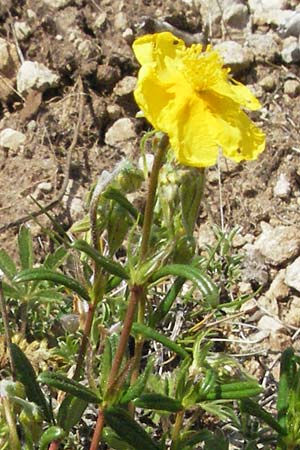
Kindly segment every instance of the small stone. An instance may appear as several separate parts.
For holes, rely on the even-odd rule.
[[[126,28],[124,32],[123,31],[122,36],[126,42],[130,45],[131,45],[134,39],[134,34],[132,29],[130,28]]]
[[[277,84],[277,80],[273,74],[271,74],[266,76],[259,81],[259,85],[267,92],[271,92],[275,90]]]
[[[247,24],[249,19],[249,15],[247,6],[243,4],[233,4],[226,8],[223,15],[223,19],[227,25],[233,28],[241,29],[245,28]]]
[[[260,34],[258,33],[249,35],[247,39],[247,45],[251,51],[256,61],[260,63],[267,62],[273,62],[280,53],[280,48],[277,42],[278,38],[274,33],[269,32],[266,34]]]
[[[300,298],[295,296],[294,296],[288,306],[288,310],[284,318],[284,321],[287,325],[297,327],[299,328],[300,324]]]
[[[119,30],[123,31],[128,27],[127,16],[124,12],[119,12],[115,15],[114,24],[115,28],[118,30]]]
[[[289,180],[286,175],[287,174],[281,173],[274,187],[273,192],[275,197],[279,197],[280,198],[285,199],[289,198],[291,191],[291,185]]]
[[[0,132],[0,146],[9,149],[16,151],[20,146],[24,144],[26,140],[26,136],[22,133],[18,131],[14,130],[10,128],[6,128]]]
[[[300,257],[298,257],[295,261],[286,268],[285,279],[285,283],[290,287],[295,289],[300,292]]]
[[[97,29],[101,30],[105,27],[107,19],[107,15],[106,12],[104,12],[99,14],[94,23],[94,28]]]
[[[26,40],[32,33],[31,27],[25,22],[23,21],[19,21],[21,22],[15,22],[14,26],[17,39],[21,41]]]
[[[292,36],[288,37],[283,40],[283,47],[281,52],[281,56],[284,62],[288,64],[294,63],[298,63],[300,60],[300,49],[298,41],[298,39]]]
[[[293,14],[288,21],[286,21],[285,27],[284,34],[286,37],[291,36],[299,37],[300,35],[300,11],[298,12],[294,12]]]
[[[252,244],[248,244],[243,247],[246,252],[244,259],[242,263],[241,273],[243,280],[247,282],[255,282],[255,283],[263,286],[268,283],[269,277],[265,261],[263,256],[259,250]]]
[[[253,56],[249,50],[238,43],[234,41],[225,41],[215,45],[215,49],[220,53],[224,61],[224,65],[230,67],[233,72],[238,72],[246,69],[250,67],[253,61]]]
[[[278,320],[272,317],[267,315],[263,315],[260,320],[259,320],[257,325],[260,330],[265,331],[270,333],[274,333],[277,331],[285,329],[284,325]]]
[[[299,95],[300,93],[300,85],[299,81],[291,79],[287,80],[286,80],[284,84],[284,93],[289,95],[291,97],[295,97]]]
[[[299,229],[295,226],[285,226],[281,225],[274,228],[266,222],[262,222],[261,225],[262,229],[262,233],[255,242],[255,248],[266,258],[266,262],[274,266],[278,266],[288,262],[290,259],[298,256],[300,252],[300,238]]]
[[[98,83],[102,86],[106,88],[110,88],[117,83],[121,76],[120,69],[117,67],[106,64],[102,65],[99,65],[97,69],[96,78]]]
[[[121,118],[116,121],[108,130],[105,135],[105,143],[113,147],[118,147],[124,143],[135,138],[136,138],[136,134],[134,124],[132,120],[128,118]]]
[[[270,287],[266,293],[265,296],[274,298],[277,302],[286,300],[289,295],[289,288],[285,281],[286,271],[285,269],[281,269],[277,274],[272,282]]]
[[[58,9],[66,7],[70,2],[72,0],[42,0],[44,4],[45,4],[55,9]]]
[[[110,119],[114,121],[120,118],[122,114],[122,109],[119,105],[115,104],[109,104],[107,107],[107,112]]]
[[[53,190],[53,186],[51,182],[42,182],[38,184],[37,188],[44,193],[49,193]]]
[[[17,88],[20,93],[24,94],[30,90],[30,89],[34,89],[43,92],[49,88],[56,87],[59,81],[59,77],[46,67],[42,64],[36,62],[30,61],[25,61],[20,68],[17,74]]]
[[[133,76],[127,76],[118,82],[114,89],[114,93],[119,97],[126,96],[133,93],[134,90],[136,86],[137,82],[137,78]]]

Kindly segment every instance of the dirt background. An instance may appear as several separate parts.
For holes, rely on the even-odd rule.
[[[138,67],[131,49],[131,44],[135,37],[147,31],[147,21],[154,18],[168,23],[190,35],[203,31],[202,20],[199,7],[172,1],[59,1],[10,1],[1,7],[0,36],[13,44],[17,42],[12,28],[16,22],[29,21],[31,30],[28,37],[18,42],[21,58],[43,63],[60,77],[57,87],[45,91],[42,95],[35,91],[22,97],[12,88],[0,106],[0,129],[10,127],[26,134],[26,143],[15,151],[0,149],[0,216],[1,246],[13,249],[16,228],[4,229],[15,221],[37,209],[30,196],[45,204],[56,198],[63,181],[67,164],[66,157],[73,138],[79,109],[78,82],[82,80],[82,93],[84,97],[83,114],[75,147],[72,155],[67,195],[53,211],[67,228],[83,213],[86,192],[103,169],[110,169],[122,158],[135,158],[138,154],[138,135],[149,127],[142,119],[134,119],[137,109],[127,85],[120,84],[125,77],[136,76]],[[258,161],[246,164],[223,164],[221,174],[223,197],[223,211],[225,224],[229,226],[240,225],[244,233],[250,232],[257,235],[261,231],[259,225],[261,221],[277,224],[298,223],[300,190],[299,147],[299,125],[300,104],[298,100],[283,93],[283,84],[288,75],[292,74],[299,79],[299,66],[293,65],[288,68],[279,61],[275,63],[260,62],[235,77],[254,88],[258,93],[264,109],[256,115],[256,122],[262,126],[267,136],[267,149]],[[137,139],[131,139],[130,145],[108,146],[105,142],[105,135],[110,126],[120,117],[131,118],[135,128]],[[208,173],[208,196],[213,216],[210,220],[220,224],[220,212],[217,169],[213,168]],[[288,198],[281,199],[273,196],[273,189],[282,172],[288,177],[293,189]],[[275,81],[275,88],[271,93],[259,89],[259,81],[270,73]],[[34,234],[41,239],[40,230],[33,223]],[[51,182],[48,186],[40,188],[40,183]],[[59,8],[53,7],[60,3],[67,6]]]

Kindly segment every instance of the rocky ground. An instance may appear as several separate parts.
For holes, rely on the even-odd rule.
[[[103,169],[112,169],[122,158],[135,158],[139,153],[139,137],[148,125],[141,119],[134,118],[138,110],[132,98],[138,66],[130,47],[136,36],[153,31],[170,30],[190,43],[208,41],[218,48],[236,78],[249,86],[262,103],[262,110],[252,115],[255,121],[267,134],[267,149],[258,161],[246,164],[235,164],[221,160],[218,168],[209,169],[205,204],[201,210],[198,243],[211,242],[210,227],[212,223],[220,224],[222,214],[225,227],[239,226],[241,231],[234,243],[246,256],[242,289],[246,292],[255,286],[262,286],[262,291],[252,303],[243,306],[252,327],[251,335],[242,328],[238,328],[238,352],[253,353],[256,357],[251,362],[251,370],[267,384],[271,371],[276,380],[278,373],[277,354],[290,343],[299,349],[298,328],[300,324],[300,229],[298,225],[300,202],[300,147],[299,143],[300,101],[300,8],[298,0],[164,0],[126,0],[0,0],[0,218],[1,246],[14,254],[17,226],[36,210],[32,197],[48,207],[66,229],[84,213],[87,193],[92,183]],[[46,239],[40,227],[31,221],[37,252],[43,255]],[[48,219],[40,217],[39,221],[46,225]]]

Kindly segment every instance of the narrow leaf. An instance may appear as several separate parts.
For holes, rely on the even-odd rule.
[[[187,279],[191,281],[196,285],[203,295],[205,299],[212,307],[216,307],[219,303],[219,290],[215,283],[211,279],[210,277],[195,267],[189,265],[179,264],[171,264],[163,267],[157,271],[152,275],[151,280],[153,282],[170,275],[181,277]]]
[[[40,382],[73,395],[74,396],[88,402],[93,403],[99,404],[101,400],[93,391],[80,383],[76,381],[69,378],[62,374],[51,372],[44,372],[39,375],[38,379]]]
[[[132,446],[136,450],[161,450],[159,445],[156,444],[146,432],[124,409],[116,407],[111,407],[104,410],[104,415],[106,423],[116,432],[118,436],[128,444]]]
[[[177,412],[183,409],[183,405],[177,400],[160,394],[152,393],[145,393],[138,398],[134,400],[134,404],[139,407],[146,409],[165,411],[172,412]]]
[[[8,279],[12,280],[16,273],[17,273],[17,269],[15,264],[8,254],[7,254],[5,250],[0,249],[0,270],[5,274]]]
[[[15,344],[11,344],[13,361],[15,366],[16,372],[16,376],[17,380],[23,384],[25,388],[26,394],[29,400],[37,404],[41,409],[43,413],[45,418],[48,422],[52,422],[53,418],[52,412],[50,407],[39,385],[38,385],[35,372],[30,362],[26,356],[20,348]]]
[[[153,367],[153,360],[154,359],[150,358],[146,366],[146,367],[133,384],[129,386],[129,387],[125,393],[122,397],[120,401],[120,404],[126,404],[140,396],[144,390],[145,389],[148,378]]]
[[[286,427],[287,418],[286,417],[289,405],[290,390],[292,389],[293,385],[296,375],[296,365],[294,357],[294,352],[292,348],[288,348],[281,354],[280,375],[278,387],[277,406],[277,417],[280,424],[283,428],[287,428]]]
[[[201,400],[207,400],[228,399],[233,399],[231,400],[246,398],[257,395],[261,393],[263,389],[258,383],[245,381],[246,382],[226,383],[228,384],[215,385],[213,389],[206,394]]]
[[[115,262],[110,259],[103,256],[98,251],[93,248],[86,242],[82,240],[78,240],[73,243],[71,247],[83,252],[92,258],[99,266],[104,268],[107,272],[123,279],[130,279],[128,274],[121,264]]]
[[[21,271],[13,278],[16,283],[32,281],[51,281],[58,285],[62,285],[71,290],[75,292],[84,299],[89,301],[90,299],[89,295],[86,289],[78,282],[76,280],[65,275],[49,269],[39,268]]]
[[[171,308],[179,293],[185,281],[185,278],[179,277],[178,277],[173,284],[162,301],[160,303],[158,307],[155,312],[154,312],[150,318],[150,326],[154,327],[157,323],[161,321],[167,314]]]
[[[26,225],[22,225],[20,228],[18,236],[18,243],[20,260],[22,269],[31,269],[33,265],[33,253],[32,238],[30,230]]]
[[[68,397],[70,400],[68,406],[65,411],[64,415],[57,418],[58,419],[58,424],[67,432],[78,423],[88,405],[88,402],[77,397]]]
[[[48,269],[52,269],[53,270],[58,268],[59,266],[64,260],[68,253],[64,246],[60,246],[52,253],[48,254],[43,264],[43,267]]]
[[[142,225],[143,221],[143,218],[141,214],[132,204],[119,190],[112,187],[109,187],[103,194],[104,197],[115,201],[121,206],[129,212],[130,214],[134,219],[134,220],[138,220],[139,225]]]
[[[286,434],[285,431],[279,423],[274,418],[270,413],[263,408],[256,402],[250,399],[245,398],[241,400],[240,405],[241,403],[241,411],[258,418],[262,420],[273,429],[282,435]]]
[[[137,323],[133,323],[132,328],[133,333],[141,334],[145,337],[149,339],[152,339],[161,343],[171,350],[178,354],[179,355],[184,358],[185,358],[190,355],[189,354],[186,350],[179,345],[169,339],[163,335],[159,333],[153,329],[142,324]]]

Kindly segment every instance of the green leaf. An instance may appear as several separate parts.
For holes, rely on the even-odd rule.
[[[185,282],[185,278],[179,277],[174,281],[174,282],[164,298],[160,303],[156,310],[152,315],[149,322],[151,327],[153,327],[165,317],[171,308]]]
[[[219,289],[209,276],[205,274],[195,267],[189,265],[179,264],[171,264],[163,267],[154,273],[151,278],[151,282],[154,282],[164,277],[171,275],[181,277],[187,279],[191,281],[196,285],[203,295],[205,299],[212,307],[216,307],[219,303]]]
[[[161,450],[159,445],[156,444],[146,432],[124,409],[117,407],[110,407],[104,410],[104,415],[106,423],[115,431],[118,436],[128,444],[132,446],[136,450]]]
[[[117,434],[107,427],[103,429],[103,439],[107,445],[115,450],[134,450],[134,447],[131,446],[125,443],[124,440],[120,439]]]
[[[75,292],[80,296],[89,302],[90,298],[86,289],[78,282],[76,280],[65,275],[49,269],[39,268],[34,269],[24,270],[20,272],[15,276],[13,281],[17,283],[23,282],[34,281],[51,281],[56,284],[64,286],[69,289]]]
[[[98,251],[93,248],[86,242],[82,240],[77,240],[70,246],[86,254],[92,258],[99,266],[104,268],[107,272],[123,279],[129,279],[129,275],[126,271],[121,264],[115,262],[110,259],[103,256]]]
[[[241,407],[241,412],[243,412],[258,418],[262,420],[272,428],[280,434],[282,435],[286,434],[285,430],[282,427],[279,422],[277,422],[271,414],[263,408],[256,402],[250,399],[244,398],[246,399],[242,399],[240,403]]]
[[[5,297],[14,299],[19,300],[23,296],[20,288],[20,291],[15,288],[16,287],[11,286],[4,282],[2,284],[3,290]]]
[[[65,296],[60,292],[56,289],[41,289],[33,294],[30,298],[30,302],[35,301],[42,304],[54,303],[59,303],[63,301]]]
[[[134,404],[139,407],[146,409],[165,411],[172,412],[177,412],[183,409],[183,405],[177,400],[160,394],[152,393],[146,393],[134,400]]]
[[[15,264],[8,254],[7,254],[5,250],[0,249],[0,270],[5,274],[8,279],[12,280],[16,273],[17,273],[17,269]]]
[[[145,389],[148,378],[153,367],[153,358],[150,358],[147,363],[146,367],[133,384],[129,386],[127,390],[123,395],[120,401],[120,404],[126,404],[140,396],[144,390]]]
[[[178,354],[179,355],[184,358],[185,358],[190,355],[189,354],[186,350],[179,345],[169,339],[155,330],[142,324],[137,323],[133,323],[132,328],[132,332],[136,334],[141,334],[148,339],[152,339],[161,343],[171,350]]]
[[[18,236],[19,255],[22,269],[31,269],[33,265],[33,253],[32,238],[30,230],[26,225],[21,225]]]
[[[106,199],[110,199],[115,201],[121,206],[128,211],[131,216],[132,216],[134,220],[138,220],[139,225],[142,225],[143,221],[143,218],[141,214],[132,204],[119,190],[112,187],[109,187],[103,194],[103,195]]]
[[[203,442],[210,439],[211,435],[211,432],[206,429],[205,429],[198,432],[188,432],[184,437],[180,439],[178,444],[177,445],[177,449],[180,450],[184,450],[188,448],[190,449],[194,449],[196,444]]]
[[[295,359],[294,352],[292,348],[288,348],[281,354],[280,375],[278,387],[277,406],[277,417],[280,425],[285,429],[287,424],[287,413],[289,405],[290,397],[290,392],[293,387],[294,380],[295,380],[297,371]]]
[[[61,405],[61,407],[67,398],[67,405],[65,404],[62,411],[60,406],[57,421],[58,425],[60,426],[67,432],[78,423],[88,405],[87,401],[77,397],[66,396],[64,400]],[[63,410],[63,415],[62,413]]]
[[[39,446],[39,450],[47,450],[49,445],[52,441],[61,441],[65,436],[65,431],[61,428],[57,426],[53,426],[49,428],[42,434],[42,435],[40,439]]]
[[[260,394],[263,390],[261,386],[257,382],[247,381],[241,381],[243,382],[238,382],[216,385],[214,386],[213,390],[205,394],[201,399],[201,401],[204,400],[231,399],[232,400],[246,398]]]
[[[78,382],[69,378],[62,374],[53,372],[44,372],[39,375],[38,380],[42,383],[68,393],[87,402],[99,404],[102,400],[90,389]]]
[[[37,404],[41,409],[45,418],[49,422],[53,422],[53,415],[50,407],[39,385],[38,385],[35,372],[30,362],[26,356],[20,348],[15,344],[11,344],[12,352],[12,356],[16,371],[16,376],[17,380],[23,384],[25,388],[26,394],[29,400]]]
[[[64,260],[68,253],[68,252],[64,246],[59,246],[54,252],[47,255],[43,264],[44,269],[45,268],[54,270],[58,268]]]

